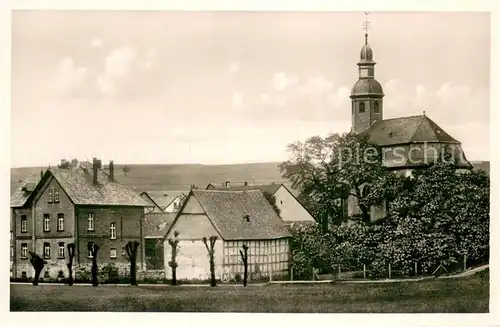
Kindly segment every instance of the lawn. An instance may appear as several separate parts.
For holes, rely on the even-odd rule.
[[[10,311],[138,311],[161,312],[296,312],[312,313],[314,312],[333,313],[383,312],[400,313],[418,312],[423,313],[487,313],[489,304],[489,273],[485,271],[469,277],[452,279],[436,279],[418,282],[366,284],[269,285],[263,286],[252,286],[245,288],[239,286],[197,287],[143,286],[136,287],[124,286],[99,286],[101,287],[43,285],[35,287],[30,285],[10,285]]]

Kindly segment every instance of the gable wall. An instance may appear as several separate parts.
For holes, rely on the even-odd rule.
[[[307,221],[314,222],[315,220],[309,213],[288,191],[283,185],[275,193],[276,203],[280,211],[280,215],[283,221],[288,222]]]

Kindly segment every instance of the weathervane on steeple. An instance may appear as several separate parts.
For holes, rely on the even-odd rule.
[[[363,23],[363,28],[365,31],[365,44],[367,44],[368,31],[370,27],[370,23],[368,19],[369,12],[365,12],[365,21]]]

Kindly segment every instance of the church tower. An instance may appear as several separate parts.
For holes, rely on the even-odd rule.
[[[365,29],[365,43],[362,48],[360,54],[360,61],[358,62],[359,78],[352,88],[350,97],[352,109],[352,124],[351,131],[358,133],[368,128],[376,121],[383,119],[383,100],[384,94],[381,84],[375,79],[374,72],[375,61],[373,59],[373,52],[368,43],[368,32],[369,23],[366,19],[364,23]]]

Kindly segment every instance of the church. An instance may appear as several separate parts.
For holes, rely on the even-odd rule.
[[[358,65],[359,76],[351,90],[352,122],[351,131],[367,137],[370,143],[377,145],[382,149],[382,164],[396,173],[410,176],[413,170],[424,168],[435,161],[441,154],[450,153],[453,162],[459,170],[467,170],[473,167],[466,158],[460,142],[454,138],[425,114],[403,117],[384,119],[384,107],[383,102],[384,94],[382,86],[375,78],[375,63],[372,49],[368,43],[368,35],[365,31],[365,42],[361,49]],[[373,221],[385,217],[387,213],[386,204],[376,207],[371,207],[370,220]],[[361,213],[355,197],[351,196],[347,202],[347,215],[351,216]],[[361,195],[369,193],[369,185],[363,185]]]

